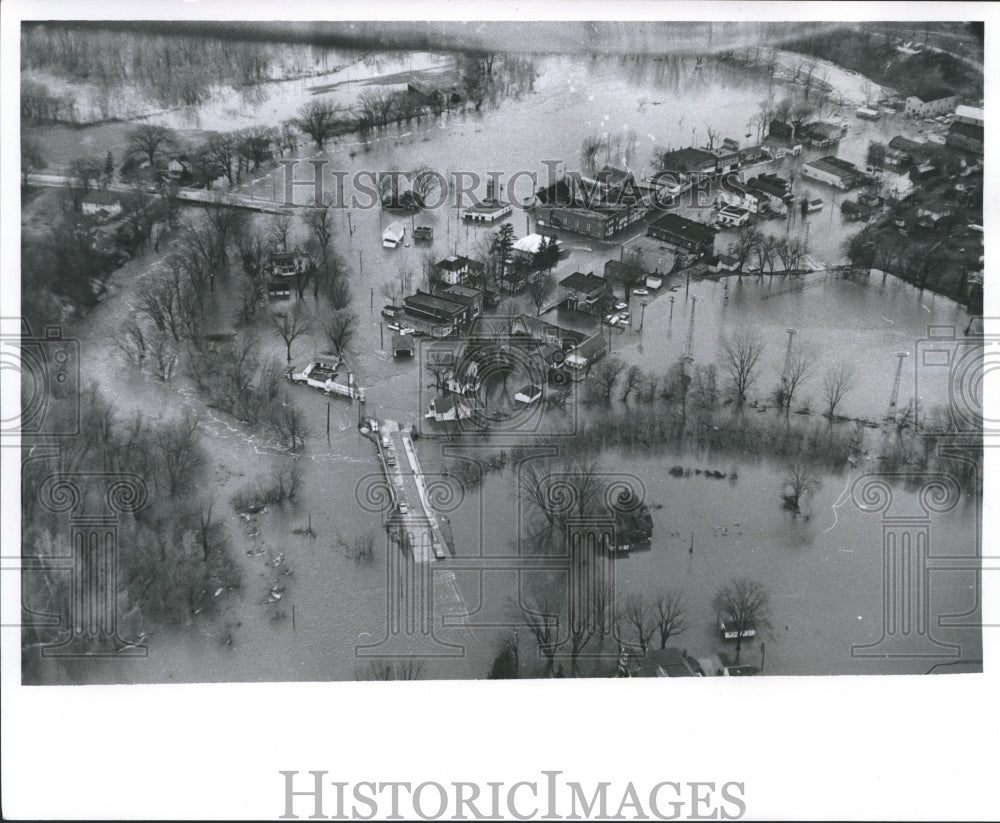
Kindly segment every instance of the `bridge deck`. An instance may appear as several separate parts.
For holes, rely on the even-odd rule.
[[[426,562],[447,557],[446,542],[436,515],[428,500],[421,468],[408,432],[402,431],[396,421],[386,420],[381,425],[381,431],[388,436],[389,445],[386,449],[380,436],[379,451],[386,477],[392,485],[396,503],[405,502],[408,510],[405,514],[395,510],[391,520],[402,527],[406,546],[411,550],[416,562]],[[389,466],[385,459],[388,454],[394,455],[396,466]]]

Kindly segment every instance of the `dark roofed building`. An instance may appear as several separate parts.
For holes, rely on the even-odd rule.
[[[441,296],[470,307],[472,318],[478,317],[482,313],[484,295],[482,290],[459,285],[455,285],[444,289],[440,292]]]
[[[559,282],[560,296],[566,303],[568,308],[594,314],[601,311],[602,298],[608,294],[608,283],[603,277],[590,273],[574,272]]]
[[[891,139],[888,144],[888,148],[907,154],[919,162],[928,159],[933,153],[933,147],[929,144],[912,140],[901,136],[896,136]]]
[[[967,151],[982,155],[984,151],[984,127],[964,122],[956,121],[951,124],[946,137],[946,146]]]
[[[664,153],[659,159],[659,163],[662,170],[679,172],[687,174],[697,173],[714,174],[716,169],[716,155],[704,150],[690,147]]]
[[[669,647],[662,650],[650,649],[641,657],[634,657],[630,659],[630,675],[634,677],[691,677],[702,676],[701,668],[695,660],[676,647]]]
[[[666,242],[690,252],[700,254],[711,253],[714,247],[715,233],[707,224],[697,222],[673,213],[667,213],[649,225],[648,236]]]

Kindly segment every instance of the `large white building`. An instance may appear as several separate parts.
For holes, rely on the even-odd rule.
[[[915,96],[907,97],[905,104],[905,114],[920,117],[935,116],[952,112],[958,104],[960,98],[956,95],[938,96],[929,94],[927,99]]]
[[[970,125],[984,127],[984,109],[972,107],[971,106],[959,105],[955,110],[955,121]]]

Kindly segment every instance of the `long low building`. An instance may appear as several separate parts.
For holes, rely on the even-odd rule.
[[[806,162],[802,166],[801,172],[803,176],[835,187],[842,190],[848,190],[864,182],[867,178],[854,164],[831,155]]]

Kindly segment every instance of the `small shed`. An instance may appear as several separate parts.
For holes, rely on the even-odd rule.
[[[412,335],[394,334],[392,340],[392,347],[393,357],[413,357],[414,353],[414,343]]]

